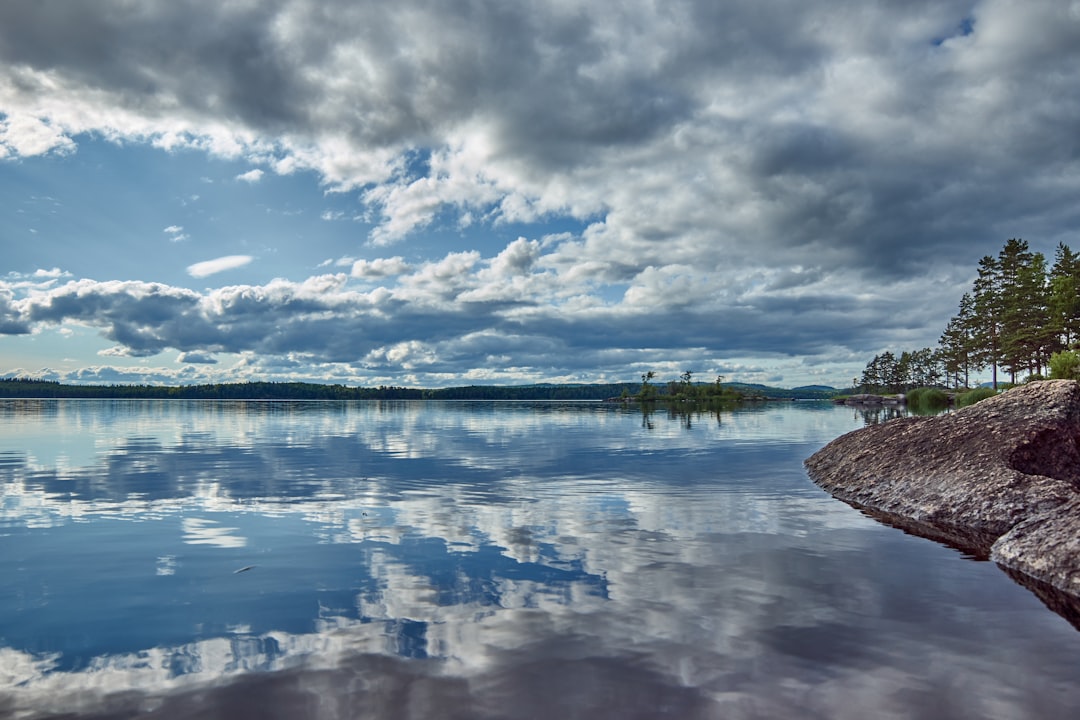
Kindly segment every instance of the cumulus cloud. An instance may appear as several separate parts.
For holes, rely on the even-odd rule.
[[[843,356],[845,346],[869,343],[872,348],[891,336],[915,339],[934,321],[933,311],[907,308],[906,298],[919,286],[913,281],[889,284],[887,293],[853,299],[845,290],[852,278],[839,272],[755,275],[718,292],[704,272],[689,265],[644,269],[608,300],[598,299],[594,280],[552,270],[551,259],[562,247],[519,238],[489,258],[471,250],[411,266],[398,256],[357,262],[361,272],[321,274],[299,282],[279,279],[263,285],[234,285],[200,292],[157,283],[78,280],[61,285],[0,283],[0,332],[11,334],[73,322],[96,328],[113,344],[103,356],[146,358],[173,348],[182,364],[211,365],[221,353],[248,358],[246,369],[220,368],[221,378],[266,377],[444,385],[463,381],[512,382],[542,379],[625,380],[650,369],[676,376],[688,367],[707,375],[739,368],[743,379],[764,379],[767,370],[742,357],[802,358],[785,362],[794,375],[818,377],[817,358]],[[940,282],[943,297],[951,289]]]
[[[13,335],[30,334],[31,326],[24,318],[19,308],[13,302],[14,293],[9,289],[0,287],[0,335]]]
[[[261,180],[264,173],[261,169],[253,169],[251,170],[236,176],[236,180],[252,184],[257,183]]]
[[[230,255],[206,261],[199,262],[188,266],[187,271],[192,277],[199,278],[205,277],[228,270],[244,266],[252,262],[253,257],[248,255]]]
[[[411,269],[400,255],[388,258],[378,258],[370,260],[365,259],[357,260],[352,263],[352,276],[356,278],[374,279],[403,274]]]
[[[51,279],[57,279],[63,277],[70,277],[71,274],[56,267],[49,269],[37,269],[33,274],[33,278],[38,279],[44,278]]]
[[[554,3],[465,13],[405,1],[388,7],[273,2],[186,12],[183,2],[134,13],[121,3],[58,12],[36,3],[8,2],[0,13],[6,71],[0,81],[8,153],[32,154],[72,147],[82,131],[149,140],[165,148],[191,146],[230,157],[265,159],[280,173],[312,168],[334,189],[366,188],[363,198],[383,219],[370,238],[375,245],[393,242],[430,223],[444,208],[491,220],[529,221],[552,214],[602,219],[599,247],[583,247],[597,258],[610,246],[690,255],[703,241],[743,256],[747,246],[822,261],[856,262],[885,273],[908,267],[932,248],[942,260],[956,260],[971,237],[1020,212],[1057,228],[1068,210],[1050,208],[1045,192],[1064,199],[1075,190],[1067,170],[1075,143],[1080,25],[1070,4],[1050,0],[1020,4],[997,0],[877,4],[871,11],[850,2],[727,5],[685,0],[659,6],[634,2],[611,8],[568,8]],[[1042,37],[1037,50],[1023,38]],[[658,264],[648,256],[635,269]],[[1041,177],[1059,178],[1049,190]],[[238,177],[257,181],[255,169]]]
[[[491,271],[498,276],[509,276],[526,274],[532,267],[540,255],[540,242],[521,237],[509,245],[491,261]]]
[[[0,157],[8,155],[27,157],[48,154],[65,155],[75,151],[76,145],[62,130],[46,119],[27,116],[10,116],[0,120]]]

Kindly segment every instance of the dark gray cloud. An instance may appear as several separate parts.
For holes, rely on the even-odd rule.
[[[233,114],[258,127],[279,130],[302,123],[306,99],[315,100],[314,89],[303,83],[292,58],[274,41],[273,25],[286,5],[281,2],[246,4],[180,3],[138,8],[123,2],[67,5],[17,1],[0,8],[0,50],[6,63],[54,72],[92,88],[118,93],[124,100],[160,109],[166,102],[177,101],[185,108],[210,115],[218,113]]]
[[[302,160],[343,183],[370,180],[371,164],[358,156],[426,147],[438,150],[480,131],[491,151],[493,179],[501,194],[565,212],[617,212],[619,201],[603,192],[644,172],[668,184],[667,195],[686,192],[679,153],[665,146],[675,135],[698,132],[711,162],[688,169],[717,184],[717,164],[735,172],[741,190],[722,189],[706,222],[732,234],[751,233],[780,248],[830,248],[839,258],[881,272],[907,272],[931,246],[943,251],[947,262],[962,260],[952,247],[967,245],[1007,218],[1044,216],[1047,171],[1061,179],[1076,160],[1080,31],[1075,9],[1063,3],[877,3],[871,12],[861,3],[672,2],[662,8],[632,3],[604,11],[462,0],[451,3],[406,2],[393,4],[272,2],[250,5],[175,3],[138,9],[121,2],[66,7],[28,1],[5,3],[0,16],[0,59],[19,72],[46,72],[69,88],[100,92],[142,120],[141,132],[214,132],[209,125],[307,144],[348,136],[364,177],[336,177],[332,160],[318,151]],[[659,214],[655,228],[627,228],[648,241],[679,241],[678,219]],[[723,216],[755,202],[771,210],[753,227],[732,226]],[[561,197],[592,180],[597,196],[577,201],[543,197],[546,188]],[[983,219],[930,226],[951,208],[965,208]],[[1008,29],[1038,31],[1039,43],[1026,43]],[[435,191],[434,201],[455,204]]]
[[[219,362],[214,356],[209,354],[196,352],[185,352],[178,355],[177,362],[186,364],[205,365],[214,365]]]
[[[20,312],[12,305],[12,293],[0,289],[0,335],[11,335],[26,334],[30,332],[30,325],[20,316]]]

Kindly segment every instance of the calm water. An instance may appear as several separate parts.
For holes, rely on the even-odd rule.
[[[865,421],[851,409],[824,404],[785,404],[686,419],[599,404],[505,403],[247,403],[124,401],[0,401],[0,716],[199,718],[859,718],[1075,718],[1080,708],[1080,633],[991,563],[970,561],[951,549],[879,524],[821,492],[807,478],[801,461],[825,443]]]

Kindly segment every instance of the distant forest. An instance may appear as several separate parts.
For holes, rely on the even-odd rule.
[[[469,386],[435,389],[423,389],[389,386],[365,387],[297,382],[256,382],[174,386],[128,385],[67,385],[56,382],[24,378],[0,379],[0,398],[159,399],[228,400],[560,400],[601,400],[637,395],[641,390],[641,383],[591,384],[544,384],[517,386]],[[724,385],[750,396],[771,398],[826,399],[836,392],[830,388],[813,387],[790,390],[757,385],[731,383]]]

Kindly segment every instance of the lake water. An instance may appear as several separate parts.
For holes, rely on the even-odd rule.
[[[801,462],[829,440],[866,422],[856,410],[819,403],[770,404],[715,416],[677,417],[600,403],[41,401],[0,402],[0,717],[189,718],[859,718],[1080,718],[1080,633],[992,564],[882,525],[828,496],[809,481]]]

